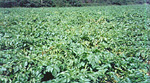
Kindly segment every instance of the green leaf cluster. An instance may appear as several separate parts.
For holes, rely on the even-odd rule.
[[[150,8],[147,4],[147,12],[145,9],[146,5],[129,5],[127,6],[112,6],[90,7],[72,8],[74,7],[58,8],[4,8],[0,8],[0,73],[0,82],[13,82],[33,82],[40,83],[38,82],[61,83],[106,83],[110,82],[125,83],[148,83],[150,78],[148,75],[149,67],[148,63],[147,63],[150,59],[149,57],[150,53],[150,37],[148,33],[150,32]]]

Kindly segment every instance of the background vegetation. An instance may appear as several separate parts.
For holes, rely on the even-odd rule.
[[[0,0],[0,7],[54,7],[58,6],[56,7],[72,6],[78,6],[76,7],[80,6],[84,6],[97,5],[122,5],[133,4],[137,4],[150,3],[150,0]]]

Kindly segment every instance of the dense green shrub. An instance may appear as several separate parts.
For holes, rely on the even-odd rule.
[[[71,83],[75,82],[82,83],[108,83],[106,82],[115,83],[148,83],[150,80],[148,73],[149,66],[147,63],[150,59],[150,34],[149,36],[150,30],[149,28],[150,24],[150,6],[146,4],[142,5],[114,6],[88,7],[75,7],[53,8],[0,8],[0,73],[0,83],[18,83],[16,82],[35,83],[46,82],[53,83]],[[147,10],[144,9],[147,5]]]

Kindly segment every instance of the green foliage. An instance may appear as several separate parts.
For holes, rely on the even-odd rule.
[[[69,7],[63,8],[10,8],[0,8],[0,73],[0,83],[9,82],[22,82],[29,83],[27,82],[35,83],[43,82],[58,83],[98,83],[114,82],[121,83],[148,83],[150,78],[147,73],[149,68],[147,63],[149,59],[150,51],[150,44],[149,37],[148,33],[150,32],[149,26],[150,20],[150,8],[147,4],[147,11],[145,11],[146,4],[144,5],[113,6],[89,7],[83,7],[77,8]]]
[[[83,6],[92,6],[107,5],[120,5],[135,4],[139,4],[148,3],[149,5],[150,1],[150,0],[0,0],[0,7],[19,7],[17,6],[24,7],[63,7],[68,6],[66,7],[74,6],[78,7]]]

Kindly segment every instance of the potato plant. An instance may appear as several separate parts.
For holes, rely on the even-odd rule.
[[[21,83],[19,82],[28,83],[90,83],[148,83],[150,80],[148,73],[149,69],[148,61],[150,60],[150,10],[150,6],[145,4],[146,5],[138,5],[116,6],[76,7],[52,8],[0,8],[0,82],[3,83]]]

